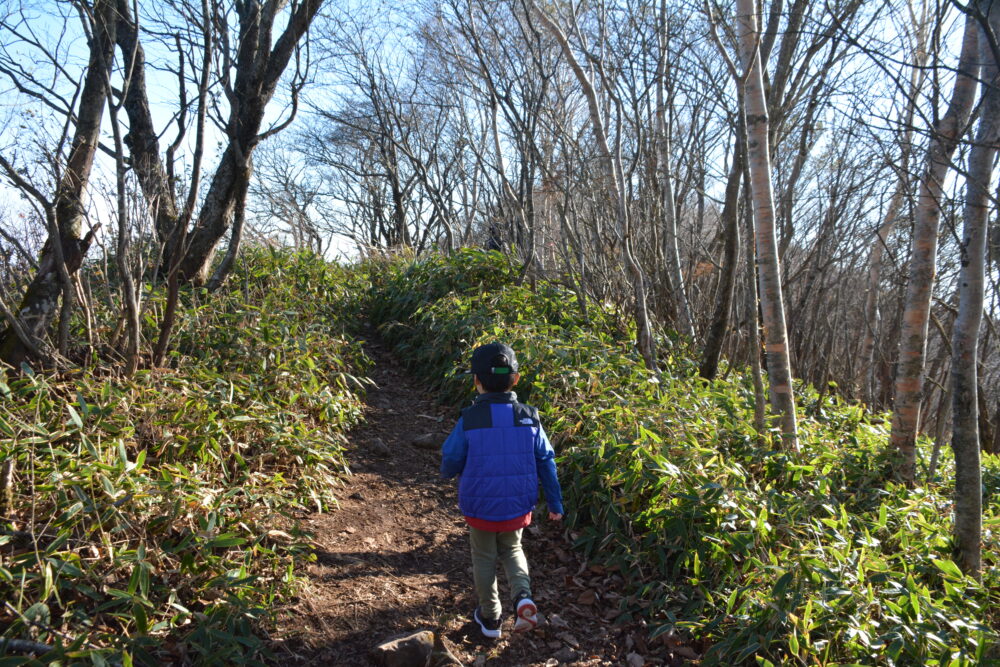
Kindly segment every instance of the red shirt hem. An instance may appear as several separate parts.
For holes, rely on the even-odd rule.
[[[492,521],[466,516],[465,519],[468,525],[477,529],[489,532],[508,532],[518,530],[527,527],[531,522],[531,513],[529,512],[523,516],[503,521]]]

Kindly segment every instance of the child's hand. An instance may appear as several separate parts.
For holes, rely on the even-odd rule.
[[[557,522],[561,520],[563,515],[552,512],[548,512],[548,518],[553,521]]]

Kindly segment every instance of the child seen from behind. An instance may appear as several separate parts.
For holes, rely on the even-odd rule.
[[[555,453],[540,423],[537,409],[517,401],[513,388],[520,378],[514,350],[501,342],[479,346],[473,351],[471,369],[478,394],[472,406],[466,408],[442,448],[441,474],[445,479],[459,476],[459,506],[469,526],[474,580],[479,604],[472,615],[485,637],[501,637],[501,604],[497,585],[496,566],[498,559],[504,568],[515,606],[514,632],[530,631],[538,623],[537,608],[532,598],[528,564],[521,546],[522,531],[531,523],[532,511],[538,499],[538,483],[540,479],[551,520],[560,521],[564,512],[555,463]]]

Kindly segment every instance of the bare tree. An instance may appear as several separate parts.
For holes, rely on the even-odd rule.
[[[915,478],[916,456],[915,442],[923,389],[924,360],[932,289],[936,272],[939,221],[944,180],[954,151],[966,129],[974,98],[979,66],[979,28],[974,18],[969,16],[966,21],[960,57],[952,97],[947,111],[934,128],[927,152],[925,169],[920,178],[918,200],[915,215],[909,273],[900,338],[899,355],[895,383],[893,418],[890,442],[901,453],[902,459],[899,475],[910,484]]]
[[[978,0],[970,6],[969,20],[975,19],[980,36],[978,58],[982,65],[982,91],[979,127],[969,157],[961,251],[962,255],[959,285],[959,312],[953,335],[952,389],[953,395],[953,428],[952,445],[955,455],[955,523],[954,532],[959,554],[959,563],[966,574],[980,578],[982,565],[982,471],[979,453],[980,448],[978,374],[979,334],[984,302],[987,224],[990,202],[990,189],[1000,137],[1000,64],[997,57],[997,37],[1000,33],[1000,5],[990,0]]]
[[[257,233],[262,235],[277,234],[286,244],[289,239],[293,248],[322,254],[325,248],[325,242],[315,208],[320,195],[318,180],[313,173],[315,167],[307,164],[288,144],[281,144],[262,151],[255,170],[255,178],[251,181],[249,206],[257,220],[255,225]]]
[[[633,304],[637,329],[637,346],[649,369],[656,371],[656,350],[646,300],[646,276],[633,251],[634,237],[628,213],[623,169],[620,157],[610,149],[598,97],[589,77],[579,63],[565,34],[556,22],[531,2],[530,6],[543,25],[553,34],[560,46],[564,56],[575,74],[587,100],[591,124],[603,165],[606,186],[613,202],[617,224],[616,228],[621,236],[624,259],[631,279],[633,294]]]
[[[80,267],[97,230],[84,231],[84,201],[100,137],[100,129],[109,88],[116,28],[115,5],[114,0],[97,0],[92,9],[84,4],[77,5],[85,30],[89,36],[89,61],[75,112],[71,116],[74,126],[70,148],[53,194],[49,197],[26,179],[18,166],[6,157],[0,156],[0,168],[7,179],[35,201],[42,211],[49,234],[38,263],[38,268],[22,299],[16,313],[17,323],[11,322],[0,335],[0,359],[18,365],[46,334],[59,309],[61,310],[60,351],[66,352],[68,327],[74,292],[71,277]]]
[[[745,69],[744,98],[746,106],[747,154],[753,200],[757,259],[771,405],[774,412],[780,416],[784,446],[793,450],[797,449],[797,424],[786,330],[780,267],[774,221],[774,202],[771,180],[768,109],[764,91],[760,45],[761,36],[757,27],[756,11],[752,0],[737,0],[737,17],[741,49],[741,60]]]
[[[907,5],[912,29],[912,53],[908,85],[900,114],[901,133],[899,142],[898,179],[871,247],[868,274],[868,285],[865,298],[866,327],[859,368],[859,379],[863,385],[863,394],[870,403],[874,396],[874,357],[876,336],[880,323],[879,294],[884,256],[890,235],[903,215],[905,200],[910,188],[909,164],[913,146],[913,125],[919,94],[924,78],[924,67],[928,57],[927,41],[930,24],[928,15],[929,2],[922,0],[917,8],[910,0]]]
[[[720,293],[709,329],[705,339],[699,371],[703,378],[711,380],[716,375],[726,333],[730,325],[732,307],[738,273],[740,239],[739,220],[739,206],[741,186],[746,165],[746,134],[741,112],[734,135],[732,163],[726,185],[723,209],[720,215],[720,220],[725,240],[725,254],[720,285]]]
[[[663,217],[663,233],[664,255],[678,314],[678,325],[681,332],[694,342],[696,336],[681,267],[681,261],[678,245],[676,212],[673,189],[671,163],[670,134],[667,121],[666,101],[664,95],[665,79],[667,75],[668,52],[667,11],[666,0],[660,0],[658,21],[658,57],[656,81],[656,113],[657,161],[661,191],[661,200],[660,204]]]

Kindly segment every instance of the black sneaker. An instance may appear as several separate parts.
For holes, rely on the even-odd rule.
[[[501,637],[501,619],[486,619],[481,616],[479,606],[474,610],[474,619],[479,626],[483,635],[489,638],[497,639]]]

